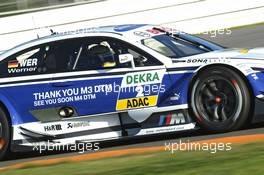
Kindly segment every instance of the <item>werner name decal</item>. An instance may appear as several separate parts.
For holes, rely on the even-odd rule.
[[[10,74],[14,73],[18,73],[33,72],[37,70],[37,63],[38,61],[35,57],[34,59],[30,59],[24,60],[20,62],[16,60],[9,61],[8,64],[8,73]]]

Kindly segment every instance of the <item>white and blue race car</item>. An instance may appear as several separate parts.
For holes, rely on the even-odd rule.
[[[170,29],[152,25],[119,25],[68,31],[54,34],[27,42],[6,51],[0,55],[0,131],[1,145],[0,157],[2,158],[10,152],[29,150],[36,146],[52,143],[58,146],[124,138],[129,137],[190,130],[200,127],[213,132],[224,132],[238,129],[249,123],[261,121],[264,113],[263,109],[264,91],[264,49],[229,49],[197,37]]]

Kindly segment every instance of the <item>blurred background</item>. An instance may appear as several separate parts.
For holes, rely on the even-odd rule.
[[[64,6],[77,4],[82,3],[91,2],[94,0],[1,0],[0,3],[0,13],[2,13],[2,15],[6,14],[14,14],[22,10],[39,10],[42,8],[52,8],[60,6]]]
[[[209,34],[208,36],[214,40],[219,38],[228,39],[229,28],[259,23],[263,23],[264,15],[264,0],[243,0],[239,1],[221,0],[0,0],[0,53],[26,41],[49,35],[51,29],[56,32],[60,32],[99,26],[127,24],[154,24],[172,28],[192,34]],[[257,40],[261,39],[256,33],[260,32],[264,29],[260,27],[251,31],[246,30],[245,34],[250,33],[254,33]],[[231,47],[247,47],[248,45],[227,44]],[[250,46],[257,46],[252,38]],[[248,43],[243,40],[244,35],[239,43]],[[216,41],[223,45],[222,39]],[[263,40],[258,42],[263,44]]]

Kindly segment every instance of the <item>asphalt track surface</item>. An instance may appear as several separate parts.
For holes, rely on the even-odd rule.
[[[264,123],[259,124],[255,124],[245,129],[238,131],[231,132],[222,134],[211,134],[207,132],[199,130],[177,133],[157,135],[154,136],[137,138],[114,141],[102,143],[100,145],[100,151],[106,151],[123,149],[132,148],[144,147],[159,146],[164,146],[165,142],[170,143],[179,143],[179,141],[194,141],[225,137],[255,134],[264,134]],[[259,25],[255,26],[249,26],[232,30],[232,33],[228,35],[217,34],[215,37],[215,34],[205,34],[199,35],[202,37],[227,47],[244,48],[260,47],[264,47],[264,25]],[[17,153],[13,154],[5,161],[0,162],[0,167],[3,167],[29,161],[36,160],[49,159],[61,157],[78,155],[81,153],[73,152],[46,152],[41,154],[34,152],[28,152],[26,153]],[[89,151],[82,154],[88,154],[93,151]]]

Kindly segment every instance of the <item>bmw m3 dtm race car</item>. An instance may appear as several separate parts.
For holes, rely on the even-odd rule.
[[[117,139],[128,137],[191,130],[200,127],[212,132],[224,132],[238,129],[246,124],[262,120],[264,91],[264,49],[229,49],[192,35],[157,26],[156,25],[128,25],[110,26],[63,32],[40,38],[24,43],[0,54],[0,129],[1,145],[0,158],[4,157],[9,152],[26,150],[37,144],[46,144],[50,142],[56,145],[72,144]]]

